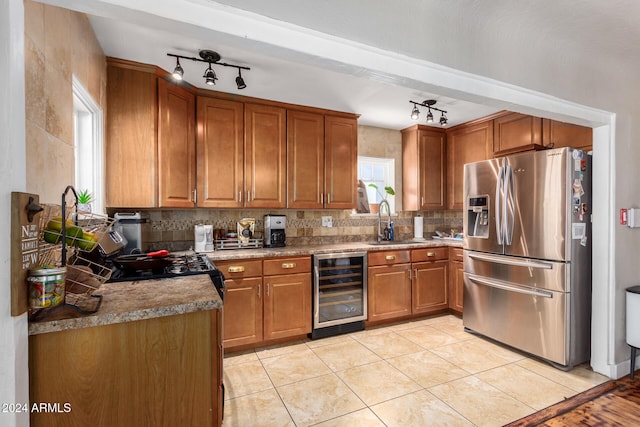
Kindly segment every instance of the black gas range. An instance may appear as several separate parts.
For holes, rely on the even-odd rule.
[[[141,280],[159,279],[204,274],[208,274],[216,288],[221,298],[224,299],[224,295],[225,287],[223,274],[218,270],[213,262],[205,254],[193,253],[195,254],[179,255],[170,254],[165,259],[167,262],[164,267],[156,269],[148,269],[136,270],[119,268],[113,264],[111,276],[108,282],[117,282]]]

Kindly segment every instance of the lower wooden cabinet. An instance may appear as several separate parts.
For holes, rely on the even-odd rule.
[[[450,248],[449,277],[449,308],[452,310],[462,314],[463,308],[464,276],[463,257],[463,252],[462,248]]]
[[[411,314],[411,296],[410,263],[385,266],[378,266],[368,267],[368,321],[372,322],[406,316]]]
[[[311,262],[309,256],[301,257],[223,261],[216,261],[216,266],[224,275],[227,288],[224,304],[224,347],[229,348],[260,343],[264,341],[307,334],[311,332]]]
[[[425,262],[412,264],[413,275],[412,276],[412,314],[427,313],[448,308],[448,260],[443,261]]]
[[[30,426],[208,426],[221,425],[222,413],[222,353],[218,342],[222,319],[219,310],[213,310],[71,330],[33,335],[29,337],[29,390],[31,403],[60,404],[60,412],[31,412]]]

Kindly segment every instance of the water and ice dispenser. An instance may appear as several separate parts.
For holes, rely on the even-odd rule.
[[[465,230],[468,236],[473,237],[488,238],[489,234],[489,196],[475,196],[469,197],[467,207],[467,224],[465,224]]]

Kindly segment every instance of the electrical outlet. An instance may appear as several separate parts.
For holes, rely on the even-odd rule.
[[[332,226],[332,217],[330,216],[322,216],[322,227],[326,227],[331,228]]]

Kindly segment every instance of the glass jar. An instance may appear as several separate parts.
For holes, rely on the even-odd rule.
[[[29,269],[27,280],[29,287],[29,300],[31,308],[48,308],[56,306],[64,302],[65,292],[66,267],[56,268],[51,268],[41,267],[34,269]]]

